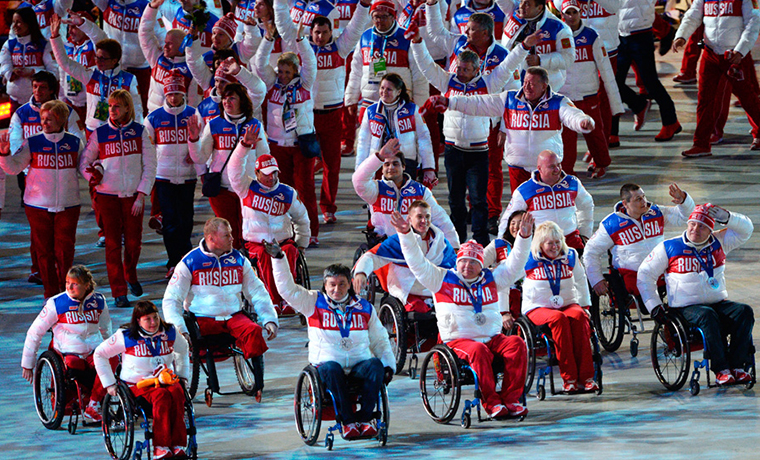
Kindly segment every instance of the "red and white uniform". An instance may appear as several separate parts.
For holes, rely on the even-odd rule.
[[[67,55],[76,62],[83,65],[84,67],[91,68],[95,66],[95,54],[96,56],[95,44],[108,37],[103,30],[91,21],[84,17],[84,24],[78,28],[88,36],[83,43],[78,46],[70,41],[64,43],[66,48]],[[61,86],[61,92],[65,97],[68,102],[78,108],[84,108],[86,114],[86,100],[87,93],[83,83],[67,74],[61,67],[59,71]]]
[[[36,72],[46,70],[54,74],[58,74],[58,67],[50,52],[51,48],[47,40],[43,39],[33,43],[28,35],[23,37],[13,37],[6,41],[0,50],[0,76],[6,81],[6,92],[13,100],[20,104],[32,97],[32,85],[31,78],[17,78],[11,82],[11,75],[14,68],[23,68],[32,70]]]
[[[72,8],[73,4],[73,0],[27,0],[18,5],[18,8],[23,7],[32,7],[32,8],[36,14],[38,23],[41,31],[45,39],[49,39],[51,31],[50,30],[50,21],[54,13],[62,17],[66,17],[68,9]]]
[[[580,259],[575,249],[569,247],[569,252],[552,261],[542,257],[536,258],[531,254],[525,266],[525,276],[523,283],[522,312],[526,314],[535,308],[550,308],[557,309],[574,304],[584,306],[589,306],[591,302],[589,289],[584,269]],[[550,299],[553,295],[543,261],[550,264],[553,262],[561,264],[561,277],[559,294],[563,300],[562,306],[552,306]]]
[[[187,124],[190,117],[198,114],[196,109],[184,104],[178,107],[170,107],[164,102],[163,106],[149,114],[145,122],[145,128],[149,137],[155,146],[156,154],[156,178],[175,184],[183,184],[187,182],[196,180],[197,176],[205,172],[205,164],[195,164],[191,158],[189,148]]]
[[[149,4],[148,0],[92,0],[103,13],[103,30],[109,38],[119,41],[122,51],[121,65],[127,68],[145,68],[149,65],[139,43],[138,33],[140,22]],[[156,34],[160,29],[157,25],[153,28]]]
[[[616,56],[619,43],[618,23],[619,19],[617,14],[620,10],[621,4],[621,0],[577,0],[581,7],[581,16],[583,23],[595,30],[603,41],[604,46],[610,56]],[[553,0],[556,10],[561,12],[563,0]]]
[[[33,95],[26,104],[22,105],[13,113],[8,131],[9,132],[10,150],[12,154],[20,149],[24,141],[33,135],[42,132],[40,113],[41,104],[36,103]],[[84,136],[79,128],[79,116],[69,105],[69,114],[68,119],[64,127],[65,130],[84,140]]]
[[[620,36],[629,36],[635,33],[645,31],[651,29],[654,21],[656,0],[621,0],[621,4],[619,12],[619,17],[618,32]]]

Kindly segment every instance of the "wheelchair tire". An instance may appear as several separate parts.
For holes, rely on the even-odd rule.
[[[299,285],[306,289],[311,289],[310,277],[304,254],[299,250],[299,254],[296,263],[296,267],[295,271],[296,275],[295,282]]]
[[[406,310],[399,300],[389,295],[385,295],[378,310],[378,316],[381,322],[388,332],[394,355],[396,359],[396,366],[395,373],[400,374],[403,370],[406,361],[407,345],[407,331]]]
[[[454,417],[460,402],[461,394],[459,362],[453,351],[445,345],[440,344],[433,347],[422,362],[420,374],[420,393],[425,410],[432,419],[438,423],[446,424]]]
[[[263,380],[264,364],[263,356],[253,357],[255,358],[245,359],[244,356],[238,353],[234,353],[233,359],[235,371],[239,385],[244,394],[251,396],[255,396],[257,392],[263,388],[264,384]]]
[[[35,407],[39,418],[45,428],[53,430],[60,428],[65,413],[66,397],[64,364],[60,356],[52,350],[47,350],[41,354],[36,363],[34,371],[33,390],[35,401]]]
[[[186,389],[184,390],[185,397],[185,402],[184,407],[185,411],[184,418],[188,438],[186,454],[188,459],[195,460],[197,459],[197,442],[196,438],[197,430],[195,424],[195,414],[192,399]]]
[[[690,347],[683,321],[678,316],[670,315],[669,320],[676,337],[672,337],[672,332],[661,323],[655,322],[651,338],[651,358],[654,371],[658,379],[667,390],[676,391],[682,388],[687,379],[690,363]]]
[[[318,439],[321,426],[323,393],[317,370],[314,366],[309,365],[301,371],[297,381],[294,398],[294,409],[296,426],[300,436],[304,443],[311,446],[315,445]]]
[[[112,458],[116,460],[130,460],[134,443],[134,428],[135,416],[132,398],[126,385],[121,382],[117,383],[117,394],[114,398],[110,394],[106,394],[102,406],[102,414],[103,418],[102,425],[105,446]]]
[[[386,445],[388,436],[390,419],[390,409],[388,395],[386,386],[382,384],[380,392],[380,399],[379,403],[381,404],[381,419],[384,425],[383,429],[379,430],[378,437],[379,444],[382,446]]]
[[[591,287],[590,291],[592,300],[590,310],[593,325],[596,330],[601,344],[604,349],[610,352],[617,351],[621,345],[623,339],[625,322],[625,312],[623,308],[619,306],[617,301],[611,291],[608,295],[598,297]]]
[[[536,329],[525,316],[521,316],[515,321],[510,335],[518,335],[525,341],[527,350],[527,363],[525,383],[525,393],[529,395],[536,373],[536,337],[537,333]]]
[[[201,371],[201,365],[200,346],[197,342],[190,344],[192,350],[190,354],[191,366],[191,376],[188,391],[191,399],[193,399],[197,393]]]

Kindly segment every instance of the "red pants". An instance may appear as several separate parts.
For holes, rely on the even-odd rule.
[[[587,97],[579,101],[572,101],[575,105],[594,120],[595,124],[595,129],[589,133],[583,134],[588,148],[594,162],[597,167],[607,167],[611,162],[609,154],[608,143],[607,138],[604,134],[604,124],[600,109],[600,100],[597,94]],[[571,175],[575,175],[574,168],[577,158],[577,133],[571,129],[564,127],[562,131],[562,138],[564,149],[562,164],[562,168],[564,172]]]
[[[237,194],[227,189],[222,188],[219,194],[215,197],[209,197],[209,201],[212,209],[216,217],[224,218],[229,222],[232,229],[233,241],[233,247],[238,250],[242,248],[244,243],[242,232],[242,213],[240,199]]]
[[[137,266],[141,250],[141,246],[143,211],[137,216],[132,215],[132,207],[135,201],[135,196],[125,198],[97,193],[96,197],[104,225],[105,241],[105,254],[107,270],[111,292],[114,298],[127,295],[127,283],[137,283]],[[122,234],[124,238],[124,252],[122,260]]]
[[[694,134],[694,146],[710,150],[710,137],[716,125],[716,117],[720,111],[715,106],[720,102],[720,98],[716,98],[716,89],[727,82],[741,103],[754,128],[760,124],[760,103],[758,103],[758,91],[750,81],[750,74],[755,72],[752,56],[749,52],[741,62],[739,66],[744,75],[744,80],[738,81],[730,79],[727,75],[730,65],[722,55],[718,55],[705,47],[699,70],[699,85],[697,105],[697,122]]]
[[[488,139],[488,155],[489,160],[488,171],[488,178],[486,199],[488,208],[488,218],[498,218],[502,212],[502,201],[504,180],[502,162],[505,148],[498,146],[499,123],[496,126],[491,128]]]
[[[431,311],[432,307],[425,302],[426,298],[425,297],[409,294],[407,297],[407,301],[404,309],[408,312],[427,313]]]
[[[441,134],[442,128],[439,122],[442,118],[439,113],[430,110],[423,118],[431,136],[431,141],[434,157],[434,168],[436,175],[439,171],[438,165],[440,156],[443,151],[443,144],[441,140]],[[429,96],[440,95],[440,91],[431,85],[429,85]],[[420,101],[420,106],[426,102],[424,101]]]
[[[150,215],[151,217],[161,215],[161,211],[160,204],[157,194],[155,184],[151,191],[150,198],[151,206]]]
[[[618,270],[625,284],[625,287],[628,292],[633,295],[640,295],[637,285],[637,271],[624,269],[618,269]]]
[[[96,197],[97,193],[95,187],[96,186],[88,185],[90,198],[91,198],[91,206],[93,211],[95,215],[96,223],[98,227],[98,237],[102,237],[105,236],[103,229],[102,217],[100,216],[100,212],[97,205],[96,201]],[[91,133],[91,131],[87,130],[86,133]]]
[[[721,79],[714,91],[715,109],[717,116],[713,132],[718,138],[722,138],[724,134],[724,129],[727,122],[731,106],[732,80],[728,78]],[[756,93],[760,94],[760,87],[758,87],[756,72],[752,71],[748,75],[745,71],[745,80],[736,84],[743,85],[749,85]],[[754,138],[760,137],[760,129],[748,114],[748,120],[752,128],[751,132]]]
[[[603,125],[605,139],[609,139],[611,134],[612,120],[612,115],[609,99],[603,80],[600,77],[600,87],[598,92],[601,116],[604,126]],[[610,63],[614,74],[617,72],[617,50],[609,54]]]
[[[138,91],[140,93],[140,97],[143,109],[143,117],[147,116],[148,112],[148,108],[147,106],[150,87],[151,75],[152,69],[150,68],[139,69],[135,68],[127,68],[126,70],[134,75],[137,81]]]
[[[483,406],[490,414],[496,405],[503,404],[517,404],[523,393],[527,368],[527,352],[526,345],[523,339],[517,336],[506,336],[497,333],[489,342],[483,343],[467,339],[457,339],[446,343],[458,356],[469,364],[477,375],[482,395]],[[502,356],[504,360],[504,374],[501,393],[496,394],[495,389],[495,382],[492,364],[494,354]]]
[[[76,237],[76,230],[80,212],[80,206],[71,207],[61,212],[54,213],[27,205],[25,210],[30,226],[31,245],[36,253],[38,265],[44,288],[44,297],[49,298],[65,290],[65,281],[67,272],[72,266],[75,249]]]
[[[585,245],[580,235],[580,231],[576,229],[575,231],[565,235],[565,241],[568,246],[582,253]]]
[[[271,257],[265,250],[263,243],[246,242],[245,244],[251,259],[255,257],[260,278],[266,287],[275,306],[279,306],[282,302],[282,298],[277,290],[274,279]],[[295,279],[295,275],[296,262],[298,258],[298,250],[295,244],[281,242],[282,249],[288,260],[293,278]]]
[[[319,204],[320,208],[323,213],[329,212],[334,213],[337,211],[336,200],[338,189],[340,168],[341,166],[341,137],[335,134],[341,131],[341,119],[342,108],[338,108],[324,113],[314,113],[314,125],[319,138],[322,153],[323,175]]]
[[[509,176],[511,192],[513,194],[516,189],[524,182],[531,178],[531,171],[529,171],[520,167],[516,166],[508,165],[509,172]]]
[[[84,386],[83,390],[85,393],[89,391],[89,400],[101,403],[107,392],[103,387],[99,377],[96,372],[93,360],[93,354],[89,354],[86,358],[82,358],[76,355],[63,355],[66,368],[74,373],[80,385]],[[112,369],[115,371],[119,363],[118,356],[108,359]]]
[[[528,318],[536,325],[548,324],[555,344],[555,350],[562,378],[566,382],[579,382],[581,385],[594,376],[593,358],[590,343],[591,332],[589,319],[584,309],[575,304],[560,309],[544,308],[538,308],[531,310],[527,313]]]
[[[223,321],[218,321],[213,318],[197,316],[197,320],[202,337],[203,336],[219,334],[228,334],[232,336],[236,339],[236,345],[244,354],[245,360],[262,355],[269,349],[262,335],[262,327],[255,323],[243,313],[235,313],[230,319]]]
[[[701,53],[701,49],[698,44],[703,39],[704,29],[704,24],[701,24],[689,38],[684,49],[680,71],[681,74],[689,78],[695,78],[697,75],[697,64]]]
[[[307,210],[310,222],[311,237],[317,237],[319,232],[319,223],[317,211],[314,176],[314,159],[305,157],[301,152],[299,147],[282,147],[270,142],[270,151],[277,161],[280,171],[279,180],[283,183],[292,186],[297,192],[300,198]]]
[[[143,396],[152,406],[154,446],[169,447],[181,446],[185,447],[187,443],[187,434],[184,416],[185,393],[180,384],[176,383],[170,386],[150,387],[138,389],[136,385],[130,387],[135,397]]]

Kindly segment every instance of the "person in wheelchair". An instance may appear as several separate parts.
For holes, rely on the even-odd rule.
[[[342,436],[347,439],[376,436],[378,432],[373,413],[377,404],[381,385],[389,383],[393,376],[396,363],[387,332],[381,323],[374,308],[370,303],[356,295],[351,286],[351,269],[343,265],[334,263],[324,270],[324,283],[322,291],[308,290],[296,284],[292,276],[284,253],[276,242],[266,243],[268,253],[272,256],[275,279],[279,290],[292,307],[308,319],[309,362],[317,368],[320,379],[335,399],[342,427]],[[361,379],[364,383],[361,392],[361,409],[355,414],[347,390],[347,378]]]
[[[548,325],[556,347],[556,354],[563,383],[563,392],[574,393],[580,390],[590,392],[598,390],[598,385],[594,378],[594,367],[592,351],[590,343],[591,331],[589,317],[586,311],[591,302],[588,284],[582,264],[575,249],[568,247],[561,229],[556,223],[549,221],[537,226],[525,270],[525,278],[523,282],[522,313],[536,325]]]
[[[682,235],[660,242],[639,266],[637,285],[646,306],[657,322],[666,323],[668,312],[662,304],[656,290],[656,283],[659,277],[664,274],[668,295],[668,311],[679,310],[688,322],[702,330],[711,359],[711,369],[716,375],[716,382],[720,385],[749,382],[752,377],[743,367],[752,361],[751,346],[754,317],[752,308],[745,304],[729,301],[724,271],[726,254],[748,242],[753,231],[753,224],[747,216],[708,203],[695,207],[688,220],[686,230]],[[714,232],[715,221],[727,227]],[[726,347],[725,337],[731,335],[730,344]]]
[[[409,211],[409,205],[416,200],[422,200],[428,203],[431,208],[432,224],[441,230],[449,242],[455,249],[459,247],[459,239],[453,224],[445,210],[438,204],[430,189],[413,179],[404,172],[405,159],[403,153],[399,149],[399,140],[394,138],[389,140],[380,151],[370,155],[359,165],[352,177],[354,188],[359,197],[369,205],[371,217],[371,224],[378,235],[392,235],[396,232],[390,222],[392,212],[397,211],[406,216]],[[382,179],[374,179],[378,168],[382,168]]]
[[[598,296],[607,295],[611,288],[618,299],[628,299],[628,294],[640,295],[636,284],[638,269],[644,259],[656,245],[664,241],[664,232],[666,228],[680,227],[685,224],[695,205],[693,199],[675,183],[670,184],[669,193],[675,206],[660,206],[648,201],[642,188],[638,184],[628,183],[620,188],[620,200],[614,207],[614,212],[604,218],[596,231],[586,244],[583,260],[589,282]],[[612,266],[617,270],[617,274],[613,272],[607,279],[604,275],[607,271],[608,251],[612,253]]]
[[[416,280],[407,266],[400,246],[398,234],[394,234],[373,248],[363,254],[354,267],[353,287],[356,293],[363,291],[368,284],[368,275],[375,272],[385,290],[404,304],[407,311],[426,313],[432,309],[423,299],[432,297],[432,293]],[[442,231],[431,224],[430,204],[422,200],[416,200],[409,207],[409,222],[418,244],[428,260],[440,267],[448,269],[455,267],[456,253],[444,236]]]
[[[95,367],[106,391],[113,397],[117,396],[117,379],[109,363],[109,359],[121,355],[121,367],[119,379],[127,384],[135,397],[142,397],[152,405],[154,446],[153,460],[171,457],[184,457],[188,437],[184,417],[185,392],[183,388],[189,376],[189,364],[188,343],[176,327],[161,319],[157,307],[150,301],[142,300],[135,303],[129,325],[118,331],[95,349],[94,356]]]
[[[228,171],[232,188],[241,199],[243,219],[243,238],[250,257],[255,258],[260,276],[269,293],[272,302],[279,313],[292,314],[292,309],[284,303],[275,285],[270,258],[264,249],[263,240],[277,240],[288,258],[295,278],[296,261],[300,252],[310,245],[310,221],[305,207],[294,188],[279,181],[280,170],[276,159],[270,155],[265,132],[261,129],[253,129],[249,128],[238,146],[233,152],[228,167]],[[250,177],[247,172],[251,165],[247,164],[251,157],[249,153],[253,147],[259,155],[255,162],[255,178]]]
[[[506,262],[492,271],[483,265],[483,247],[473,240],[462,244],[457,254],[456,267],[452,269],[438,267],[425,258],[408,223],[400,213],[394,212],[391,222],[397,231],[405,259],[414,276],[433,293],[439,331],[441,340],[472,367],[479,379],[483,405],[489,416],[495,419],[525,416],[529,410],[518,402],[523,394],[527,364],[525,342],[520,337],[501,335],[502,321],[499,309],[499,292],[508,289],[521,274],[528,256],[533,224],[532,214],[528,213],[523,218],[518,238]],[[501,393],[496,393],[494,375],[492,367],[493,354],[498,354],[504,358],[504,374]]]
[[[229,334],[235,338],[237,347],[242,351],[246,360],[263,355],[268,347],[263,337],[262,328],[252,320],[242,310],[241,292],[250,303],[267,332],[267,340],[275,339],[278,331],[278,319],[266,289],[254,272],[248,259],[232,247],[232,230],[227,220],[215,217],[205,222],[204,237],[197,248],[187,254],[177,266],[164,294],[162,305],[166,321],[174,325],[185,337],[189,343],[190,339],[183,317],[183,311],[187,310],[195,314],[201,335]]]
[[[507,228],[500,237],[493,240],[484,248],[484,266],[494,269],[496,265],[506,261],[518,235],[523,216],[528,211],[520,210],[511,214],[508,220]],[[509,291],[509,296],[500,296],[499,302],[502,319],[503,330],[508,331],[512,329],[514,323],[514,319],[518,317],[520,313],[521,295],[521,288],[516,285],[511,285]]]
[[[100,403],[106,394],[96,373],[92,353],[99,344],[112,333],[110,315],[106,300],[102,294],[95,291],[96,284],[89,269],[82,265],[75,265],[68,270],[66,277],[66,291],[50,298],[32,324],[27,333],[22,354],[22,376],[31,383],[33,382],[33,370],[42,339],[48,330],[52,330],[53,334],[52,347],[61,354],[64,361],[65,368],[73,372],[79,383],[89,391],[89,402],[83,412],[84,416],[92,422],[101,422]],[[88,399],[86,394],[84,400]]]

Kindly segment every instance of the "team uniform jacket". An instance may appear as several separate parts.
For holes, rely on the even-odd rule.
[[[265,99],[267,91],[266,87],[259,77],[242,66],[239,72],[235,77],[239,83],[245,87],[248,95],[252,102],[253,110],[253,116],[260,119],[262,115],[261,112],[261,106]],[[210,118],[220,115],[219,104],[222,98],[217,93],[213,80],[212,85],[208,87],[204,93],[207,97],[198,105],[198,109],[204,118],[204,125]],[[204,63],[202,70],[210,72]],[[188,50],[193,48],[189,46]]]
[[[615,211],[604,218],[600,224],[598,229],[585,245],[583,259],[589,281],[592,287],[603,280],[603,272],[606,272],[608,251],[612,253],[612,266],[616,268],[637,271],[645,257],[653,250],[655,246],[664,241],[664,231],[671,228],[684,226],[695,205],[692,197],[688,194],[683,203],[675,207],[659,206],[655,204],[650,204],[650,209],[642,215],[640,221],[631,218],[625,212],[622,202],[618,202],[615,206]]]
[[[108,308],[105,297],[97,292],[90,293],[83,301],[82,313],[79,310],[80,302],[71,298],[67,293],[63,292],[48,299],[45,305],[28,330],[23,350],[21,366],[26,369],[34,368],[40,344],[47,331],[53,329],[53,348],[62,354],[75,354],[83,357],[87,356],[106,338],[111,334],[111,322]]]
[[[214,75],[211,69],[213,65],[214,49],[207,50],[203,48],[201,40],[193,40],[190,46],[186,47],[186,61],[193,77],[202,90],[207,93],[210,88],[214,86]],[[262,37],[254,27],[245,25],[245,33],[236,36],[236,38],[243,38],[236,41],[231,45],[231,49],[238,55],[241,66],[247,66],[253,59]]]
[[[724,269],[727,254],[749,241],[753,231],[753,224],[748,217],[732,211],[729,220],[725,228],[712,234],[703,248],[699,250],[686,238],[686,234],[660,242],[641,264],[638,271],[637,286],[649,311],[661,304],[656,288],[657,279],[664,273],[668,297],[669,308],[680,308],[693,305],[704,305],[716,303],[728,298]],[[718,289],[712,289],[707,282],[709,276],[696,257],[706,262],[711,258],[714,271],[713,275],[718,283]]]
[[[220,109],[221,97],[216,93],[216,88],[212,88],[208,97],[205,98],[199,105],[197,109],[202,119],[202,124],[204,127],[212,119],[222,114]]]
[[[24,68],[34,70],[35,73],[39,71],[46,70],[56,75],[58,74],[58,67],[51,54],[49,42],[44,39],[32,43],[30,35],[22,37],[14,37],[7,40],[0,50],[0,76],[6,80],[6,93],[14,100],[20,104],[32,97],[32,87],[31,78],[18,78],[11,82],[13,68]]]
[[[138,36],[140,22],[149,4],[149,0],[92,0],[103,13],[103,30],[109,38],[116,40],[122,45],[122,57],[120,63],[124,68],[145,68],[149,66],[141,48]],[[153,31],[158,32],[158,26]]]
[[[583,265],[574,248],[568,248],[569,252],[560,256],[552,261],[543,257],[535,258],[531,252],[525,267],[525,276],[522,287],[522,313],[525,314],[536,308],[545,308],[556,309],[573,304],[577,304],[583,307],[587,307],[591,305],[590,293]],[[550,300],[553,295],[546,271],[547,264],[553,272],[560,266],[561,276],[559,295],[563,298],[563,306],[553,307]]]
[[[35,13],[41,31],[45,39],[49,40],[50,34],[50,21],[53,15],[56,14],[61,17],[66,17],[68,9],[72,8],[73,4],[73,0],[42,0],[35,3],[34,0],[25,1],[18,5],[18,8],[31,7]]]
[[[298,247],[308,247],[310,235],[308,214],[295,189],[278,181],[271,189],[254,180],[247,172],[250,167],[250,163],[255,161],[248,148],[240,143],[233,153],[228,166],[232,190],[241,198],[243,221],[243,237],[245,241],[260,243],[275,240],[280,242],[293,237]],[[265,133],[261,128],[255,147],[256,156],[270,153]]]
[[[409,206],[416,200],[425,200],[430,206],[432,224],[442,231],[451,245],[455,247],[459,246],[459,240],[455,229],[447,213],[437,202],[432,193],[427,187],[405,175],[405,182],[400,188],[396,187],[394,182],[383,179],[378,180],[374,179],[375,173],[382,165],[382,161],[373,153],[357,168],[352,177],[354,188],[359,197],[370,205],[371,221],[379,235],[392,235],[396,233],[395,229],[390,222],[391,215],[394,210],[398,211],[404,216],[408,215]]]
[[[339,25],[338,29],[342,31],[347,27],[347,25],[353,17],[355,11],[358,7],[360,3],[358,0],[338,0],[335,2],[336,8],[339,12]],[[335,33],[335,28],[333,28],[333,33]]]
[[[79,190],[79,184],[77,174],[77,162],[82,151],[82,145],[79,137],[64,131],[51,134],[39,133],[30,137],[24,141],[21,150],[10,156],[0,157],[0,166],[8,175],[16,175],[22,172],[25,168],[29,167],[24,194],[24,205],[44,209],[50,212],[60,212],[68,208],[80,205]]]
[[[309,363],[316,365],[331,361],[339,363],[347,373],[359,362],[375,357],[379,358],[385,367],[395,367],[395,360],[389,340],[387,331],[380,321],[372,304],[356,296],[352,297],[347,305],[345,314],[340,313],[325,294],[315,290],[307,290],[293,282],[287,258],[272,259],[274,275],[278,292],[293,308],[305,316],[308,324],[309,352]],[[352,341],[350,348],[346,351],[339,346],[342,338],[338,323],[348,319],[348,312],[351,312],[348,338]]]
[[[593,119],[574,106],[567,97],[552,92],[549,87],[546,93],[533,108],[524,97],[522,90],[518,91],[512,90],[493,95],[455,96],[449,99],[449,110],[455,110],[467,114],[502,118],[501,130],[507,133],[505,160],[509,166],[516,166],[531,171],[536,168],[538,154],[544,150],[551,150],[562,158],[563,146],[561,135],[563,125],[577,132],[587,133],[593,130]],[[581,123],[584,119],[592,122],[591,130],[582,130]]]
[[[288,3],[293,3],[289,11],[289,15],[292,19],[292,23],[297,25],[302,22],[305,28],[310,28],[315,17],[320,16],[326,17],[330,22],[334,34],[340,31],[340,12],[334,3],[329,0],[297,0],[290,2],[283,0],[278,0],[274,2],[275,9],[282,6],[287,7]],[[278,32],[282,29],[277,25]]]
[[[471,15],[475,13],[485,13],[492,17],[494,24],[494,36],[496,40],[501,40],[503,32],[506,15],[495,2],[485,8],[478,8],[472,0],[468,0],[455,12],[451,19],[451,24],[459,33],[464,34],[466,29],[467,24]]]
[[[211,50],[212,42],[211,38],[214,24],[219,21],[219,17],[213,13],[210,13],[210,18],[204,30],[199,32],[199,39],[202,51],[204,53]],[[172,28],[176,28],[189,33],[192,26],[192,24],[190,20],[185,17],[191,13],[186,12],[181,5],[177,10],[171,22]]]
[[[550,86],[560,88],[564,85],[567,69],[573,64],[575,53],[572,32],[568,26],[558,19],[545,7],[542,17],[538,21],[536,30],[541,30],[543,40],[531,50],[540,57],[540,66],[548,71]],[[508,18],[504,26],[504,31],[502,39],[502,43],[507,50],[512,50],[516,45],[516,39],[528,21],[517,16],[517,3],[510,0],[502,0],[500,5]],[[527,63],[523,63],[521,71],[528,68]]]
[[[521,46],[517,47],[503,60],[496,66],[478,75],[466,84],[458,80],[455,73],[451,71],[447,72],[436,64],[428,52],[426,45],[422,42],[418,44],[412,44],[412,50],[416,61],[423,74],[445,97],[452,97],[456,95],[467,96],[496,93],[501,91],[507,83],[510,88],[519,84],[519,75],[514,71],[527,54],[527,50]],[[468,115],[450,109],[444,113],[444,120],[443,131],[446,144],[465,150],[487,150],[490,131],[490,118]]]
[[[91,176],[85,169],[92,164],[103,172],[103,179],[95,188],[98,193],[117,196],[122,198],[134,196],[138,191],[149,196],[156,176],[156,151],[144,126],[134,121],[123,127],[118,128],[109,122],[95,130],[89,140],[79,161],[79,171],[88,182]]]
[[[520,185],[515,191],[505,211],[501,217],[498,234],[503,234],[507,231],[509,217],[515,212],[522,210],[531,212],[535,219],[536,225],[548,221],[557,223],[565,236],[577,230],[584,236],[588,237],[593,231],[593,218],[594,204],[592,196],[588,193],[577,177],[564,174],[555,185],[550,186],[539,179],[538,171],[533,171],[531,179]]]
[[[39,110],[41,106],[35,102],[33,95],[27,103],[18,108],[11,118],[9,129],[10,152],[13,153],[20,149],[24,141],[33,135],[42,132],[41,120]],[[75,110],[69,109],[69,117],[63,129],[67,131],[83,140],[84,136],[79,128],[79,118]]]
[[[354,51],[349,80],[346,90],[345,105],[353,105],[361,102],[362,106],[366,107],[379,100],[379,85],[383,74],[375,74],[373,66],[383,56],[386,62],[386,73],[396,73],[401,76],[412,96],[412,100],[421,104],[429,98],[429,87],[427,81],[418,68],[410,51],[410,41],[403,37],[406,30],[396,24],[385,34],[378,33],[374,27],[366,30],[362,35]]]
[[[676,38],[688,39],[703,22],[705,26],[703,42],[708,48],[717,54],[722,55],[727,51],[736,51],[746,56],[752,49],[760,31],[760,14],[754,1],[750,0],[695,0],[683,18],[680,26],[676,34]]]
[[[591,96],[596,96],[599,91],[599,74],[602,79],[610,101],[611,112],[615,114],[624,112],[623,104],[617,86],[614,73],[609,58],[600,38],[596,31],[582,23],[579,29],[573,32],[575,47],[575,62],[568,68],[566,82],[559,92],[573,101],[579,101]]]
[[[449,342],[456,339],[467,339],[485,343],[501,332],[502,324],[499,303],[500,291],[508,291],[510,285],[522,275],[522,270],[529,254],[530,240],[518,236],[515,246],[506,263],[500,265],[492,271],[484,267],[478,278],[470,283],[464,281],[456,270],[440,268],[426,259],[416,242],[413,233],[399,234],[402,250],[408,265],[415,277],[434,294],[434,301],[439,332],[442,342]],[[474,298],[482,301],[482,312],[487,317],[484,325],[478,325],[475,320],[476,311],[473,302]]]
[[[84,24],[79,28],[88,37],[82,44],[76,45],[70,41],[65,41],[64,44],[66,53],[71,59],[89,69],[93,68],[96,63],[95,57],[96,55],[95,44],[108,37],[103,30],[91,21],[84,19]],[[87,94],[84,84],[67,73],[61,68],[59,73],[62,91],[68,101],[78,107],[86,106]]]
[[[168,182],[174,184],[180,184],[196,180],[198,175],[205,172],[205,164],[196,165],[192,161],[189,154],[187,122],[189,118],[198,112],[193,108],[186,105],[176,107],[170,107],[165,103],[162,107],[150,113],[146,119],[145,128],[149,137],[155,146],[156,154],[156,181]]]
[[[407,298],[410,294],[419,296],[432,297],[432,293],[417,280],[408,268],[401,249],[398,234],[390,236],[382,242],[363,254],[354,267],[354,274],[362,273],[369,277],[370,273],[375,273],[386,291],[403,303],[407,303]],[[432,236],[427,244],[418,233],[414,233],[418,244],[428,260],[437,266],[448,269],[456,267],[456,253],[446,239],[442,231],[436,227],[431,225]]]
[[[95,367],[102,384],[105,389],[117,382],[109,362],[110,358],[121,355],[121,368],[119,378],[127,384],[136,384],[145,378],[153,378],[156,371],[162,366],[173,370],[178,377],[189,380],[190,375],[189,346],[182,334],[178,334],[177,328],[170,325],[168,331],[160,330],[152,336],[131,337],[127,329],[120,329],[112,336],[97,347],[94,354]],[[155,349],[157,353],[154,357],[151,347]],[[146,342],[151,341],[150,347]]]
[[[434,170],[435,162],[430,133],[416,105],[411,102],[404,103],[399,99],[395,110],[388,109],[387,105],[380,101],[372,104],[365,110],[357,137],[357,146],[356,167],[375,152],[379,152],[388,138],[398,138],[400,151],[404,153],[405,158],[416,161],[422,170]]]
[[[619,19],[618,15],[621,5],[621,0],[577,0],[581,8],[581,16],[583,23],[596,31],[603,41],[604,46],[610,56],[615,56],[619,45],[618,24]],[[557,10],[561,11],[562,0],[554,0],[554,5]]]
[[[312,92],[314,108],[318,110],[329,110],[343,107],[345,92],[346,68],[346,58],[354,49],[369,20],[368,8],[359,5],[356,12],[344,31],[337,33],[338,25],[333,25],[333,38],[327,45],[320,47],[312,43],[311,46],[315,54],[317,63],[317,73]],[[296,41],[297,29],[293,22],[298,23],[294,15],[291,22],[287,10],[287,3],[279,0],[275,4],[274,11],[275,23],[282,39],[292,47],[297,46]],[[309,3],[307,9],[307,15],[311,15],[306,25],[310,26],[313,19],[312,9],[319,5],[330,3],[326,0]],[[333,7],[331,11],[335,13],[334,24],[339,22],[338,9]],[[291,14],[303,0],[299,0],[291,10]]]
[[[654,20],[656,0],[621,0],[621,4],[619,14],[618,32],[620,36],[626,37],[636,33],[650,31]]]

